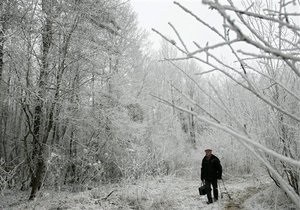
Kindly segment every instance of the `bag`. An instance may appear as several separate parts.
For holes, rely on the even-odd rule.
[[[201,195],[206,195],[207,191],[206,193],[206,188],[204,184],[203,186],[202,186],[198,188],[200,196]]]

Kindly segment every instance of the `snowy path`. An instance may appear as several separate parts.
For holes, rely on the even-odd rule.
[[[227,196],[227,200],[225,203],[224,209],[230,210],[243,209],[247,209],[245,205],[244,207],[244,202],[254,196],[258,193],[266,189],[269,185],[269,184],[259,182],[259,181],[251,179],[238,179],[234,181],[227,181],[229,182],[225,185],[228,185],[228,190],[231,196],[230,200]]]
[[[256,181],[249,177],[231,180],[225,180],[226,187],[233,199],[229,200],[227,194],[223,194],[223,198],[219,199],[219,201],[209,205],[206,204],[206,196],[199,196],[198,192],[199,182],[196,180],[186,180],[179,178],[168,176],[170,177],[159,178],[151,180],[141,180],[134,183],[124,183],[120,185],[109,185],[82,192],[72,193],[68,191],[59,192],[47,191],[42,193],[37,201],[27,202],[27,194],[8,193],[0,198],[0,209],[10,210],[11,209],[37,209],[41,210],[68,209],[103,209],[107,210],[112,209],[155,209],[194,210],[211,210],[226,209],[230,210],[239,209],[245,209],[242,204],[245,200],[264,188],[265,185]],[[220,183],[221,192],[225,192],[223,185]]]

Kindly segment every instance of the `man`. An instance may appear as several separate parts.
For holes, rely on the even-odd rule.
[[[216,156],[212,154],[212,150],[210,149],[206,149],[205,152],[206,154],[202,161],[201,174],[201,178],[202,182],[204,182],[207,194],[208,201],[207,204],[213,203],[211,192],[211,184],[213,187],[214,202],[218,200],[218,190],[217,179],[222,179],[222,167],[220,163],[220,161]]]

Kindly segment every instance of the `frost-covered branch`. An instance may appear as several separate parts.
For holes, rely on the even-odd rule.
[[[184,48],[186,53],[188,53],[189,52],[186,46],[186,45],[182,39],[180,35],[174,26],[169,22],[168,24],[169,24],[176,34],[177,36]]]
[[[224,32],[210,25],[178,2],[174,3],[223,40],[222,41],[201,47],[195,40],[194,43],[198,49],[188,53],[185,45],[178,32],[174,30],[184,48],[179,47],[169,39],[165,39],[177,47],[185,56],[164,59],[175,65],[173,61],[182,61],[192,59],[200,62],[211,69],[194,75],[201,75],[213,72],[220,72],[240,87],[241,94],[245,93],[244,89],[249,93],[251,99],[256,99],[252,96],[257,97],[261,103],[253,104],[249,100],[249,108],[253,108],[242,113],[234,112],[240,110],[231,109],[227,102],[213,85],[209,84],[213,94],[214,103],[229,120],[228,125],[202,107],[198,106],[209,118],[160,98],[161,101],[181,111],[191,114],[201,121],[232,135],[242,143],[268,170],[276,182],[300,209],[300,203],[298,187],[291,181],[295,175],[299,175],[300,161],[297,152],[298,142],[296,138],[299,134],[297,130],[300,124],[300,115],[298,107],[300,99],[298,90],[300,73],[299,66],[300,58],[298,53],[300,32],[300,27],[287,19],[288,15],[286,5],[291,2],[279,1],[278,11],[268,12],[276,15],[270,16],[252,12],[254,7],[254,3],[244,10],[237,9],[232,0],[227,0],[230,5],[222,5],[216,0],[203,0],[203,3],[218,11],[220,15],[224,20]],[[240,67],[233,66],[220,58],[209,49],[220,48],[229,47]],[[259,120],[252,123],[249,129],[257,129],[257,134],[255,138],[249,134],[240,117],[250,117],[244,120]],[[246,46],[256,47],[254,51],[246,52],[235,48],[237,42],[242,43]],[[189,97],[180,91],[177,91],[190,103],[197,107],[196,100],[188,99]],[[230,40],[226,28],[237,35],[236,39]],[[255,63],[264,65],[262,71],[255,68]],[[189,74],[188,78],[196,84],[198,84]],[[276,120],[273,124],[269,121],[272,117]],[[277,132],[268,133],[273,127]],[[266,123],[266,130],[260,127]],[[287,182],[280,173],[285,174]],[[266,145],[257,142],[266,141]],[[246,97],[233,94],[242,98]],[[241,100],[241,105],[246,101]],[[264,152],[267,157],[262,157]],[[286,171],[287,167],[291,171]],[[206,59],[201,56],[205,55]],[[269,63],[265,63],[266,59]]]
[[[156,96],[152,95],[154,97],[167,104],[176,108],[177,109],[193,115],[199,120],[208,124],[225,132],[235,137],[242,142],[245,142],[249,144],[271,156],[276,158],[277,159],[285,162],[298,168],[300,168],[300,161],[298,160],[293,159],[280,154],[268,148],[263,145],[244,135],[227,126],[222,123],[217,123],[210,120],[204,117],[193,111],[191,111],[187,109],[176,105],[166,100]]]
[[[251,83],[249,79],[239,72],[237,71],[233,68],[232,67],[225,64],[213,55],[208,52],[209,56],[213,58],[219,63],[223,66],[228,68],[232,70],[242,76],[242,78],[246,80],[248,84],[248,86],[247,86],[236,79],[231,75],[223,69],[216,66],[211,63],[210,63],[199,58],[194,56],[191,57],[194,58],[218,70],[225,75],[243,87],[251,92],[256,96],[265,102],[272,107],[283,113],[293,119],[299,122],[300,122],[300,118],[292,113],[289,112],[282,107],[281,107],[277,105],[273,102],[264,96],[259,93],[254,86],[255,85]]]
[[[235,39],[233,40],[224,42],[215,44],[216,45],[207,46],[203,48],[199,49],[187,54],[188,56],[189,57],[199,53],[206,52],[208,50],[213,49],[224,46],[226,45],[235,43],[240,41],[239,39]]]
[[[211,118],[217,122],[218,123],[219,123],[221,122],[208,111],[204,108],[201,106],[195,101],[185,94],[175,86],[172,84],[171,86],[187,100],[193,105],[197,107],[201,110]]]
[[[284,179],[282,177],[265,159],[261,157],[262,156],[247,144],[248,143],[243,142],[242,143],[248,150],[252,152],[257,159],[270,171],[280,185],[284,192],[286,192],[289,198],[295,203],[298,208],[300,208],[300,198],[298,194],[294,192],[290,185],[288,185]]]
[[[208,4],[213,8],[221,6],[223,9],[235,12],[236,13],[241,15],[245,15],[247,16],[270,21],[275,22],[281,25],[285,26],[290,29],[294,31],[300,31],[300,27],[299,27],[296,25],[292,25],[287,22],[277,19],[271,16],[264,15],[255,13],[254,12],[250,12],[246,10],[242,10],[235,8],[231,0],[228,0],[228,1],[231,5],[232,6],[222,5],[218,3],[215,3],[209,0],[204,0],[202,1],[204,4]],[[293,13],[294,15],[298,13]],[[283,14],[286,15],[288,14]]]
[[[177,46],[175,41],[170,39],[169,39],[161,33],[155,29],[153,27],[152,30],[153,31],[159,35],[164,39],[173,45],[180,51],[183,53],[185,53],[185,51],[181,49],[181,48]]]
[[[250,91],[259,98],[268,104],[272,107],[287,115],[288,116],[297,121],[300,122],[300,118],[289,112],[285,110],[281,107],[277,105],[270,100],[263,96],[256,90],[248,79],[248,78],[243,75],[230,66],[226,65],[218,59],[213,55],[206,51],[205,52],[211,57],[212,57],[218,62],[222,65],[234,71],[242,76],[247,82],[249,86],[245,86],[245,85],[239,82],[226,72],[224,70],[212,65],[212,64],[197,57],[193,56],[192,57],[189,53],[186,58],[186,59],[193,58],[194,58],[214,68],[219,70],[224,74],[245,88]],[[256,45],[260,48],[268,49],[272,49],[274,48],[268,48],[254,41],[243,34],[239,27],[235,25],[234,21],[232,21],[228,15],[221,9],[219,4],[212,4],[216,7],[217,7],[223,17],[227,19],[227,20],[231,25],[235,26],[236,30],[241,36],[247,38],[246,41],[249,39],[249,43],[253,43],[254,47]],[[190,14],[194,17],[200,22],[208,27],[213,31],[217,33],[217,34],[225,39],[226,38],[214,28],[208,25],[198,17],[189,10],[184,7],[175,1],[174,3],[179,6],[185,11]],[[298,76],[298,73],[300,77],[299,71],[296,68],[294,63],[292,63],[285,58],[281,57],[294,71]],[[241,64],[242,68],[244,68],[240,59],[231,47],[232,51],[238,59]],[[174,60],[184,60],[185,58],[178,58],[176,59],[171,59]],[[278,50],[274,49],[274,52],[278,52],[279,54],[283,54]],[[296,58],[299,60],[300,62],[300,58]]]
[[[202,59],[194,56],[190,56],[192,57],[187,57],[166,59],[164,60],[173,61],[185,60],[188,59],[193,58],[197,60],[210,66],[219,71],[229,78],[234,81],[238,84],[251,92],[260,99],[265,102],[272,107],[283,113],[293,119],[299,122],[300,122],[300,118],[289,112],[282,107],[277,105],[273,102],[264,96],[260,94],[247,78],[243,76],[243,78],[247,81],[249,86],[247,86],[241,82],[236,79],[230,74],[223,69],[218,67],[217,66]],[[225,64],[214,56],[215,55],[209,54],[212,57],[221,64],[226,67],[232,70],[241,75],[243,75],[242,74],[233,68]]]
[[[175,2],[173,3],[179,6],[179,7],[187,13],[194,17],[196,20],[208,28],[212,31],[216,33],[219,37],[223,39],[225,43],[230,49],[234,55],[240,63],[243,70],[246,75],[246,72],[243,66],[243,64],[241,60],[233,48],[232,45],[231,41],[228,40],[226,36],[227,35],[222,35],[217,29],[211,26],[196,15],[191,11],[177,2]],[[190,56],[192,55],[188,55],[188,57]],[[238,40],[242,41],[239,39],[238,39]],[[208,50],[204,51],[207,52],[207,51]]]
[[[191,75],[187,74],[184,70],[179,67],[173,62],[167,59],[166,60],[168,61],[177,69],[182,72],[185,76],[193,82],[199,90],[203,93],[216,105],[222,110],[226,111],[223,107],[222,105],[221,105],[209,94],[200,86],[196,80],[191,77]],[[192,102],[193,104],[195,103],[193,102]],[[213,116],[212,118],[214,118]]]
[[[297,100],[300,101],[300,99],[297,95],[292,92],[294,91],[292,91],[283,84],[282,83],[278,81],[273,78],[272,78],[266,74],[263,73],[250,66],[247,66],[247,68],[267,78],[271,81],[283,88],[283,89]]]
[[[232,29],[236,32],[239,39],[244,41],[254,46],[259,49],[278,57],[279,57],[285,61],[288,65],[295,73],[298,77],[300,77],[300,73],[298,69],[296,68],[295,63],[300,61],[300,58],[292,55],[283,53],[278,49],[271,47],[269,47],[265,46],[258,42],[252,39],[248,36],[243,33],[239,26],[238,27],[235,23],[225,11],[225,10],[221,4],[209,1],[203,0],[203,3],[207,4],[212,7],[216,9],[227,21],[230,25]]]

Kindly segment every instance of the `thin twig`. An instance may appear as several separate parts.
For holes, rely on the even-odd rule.
[[[168,24],[169,24],[176,34],[178,38],[183,46],[187,54],[189,52],[187,48],[180,35],[177,31],[175,27],[169,22]]]
[[[215,71],[218,69],[211,69],[213,70],[209,70],[198,73],[193,74],[198,76],[210,73]]]
[[[159,35],[164,39],[173,45],[180,51],[185,54],[186,52],[176,45],[176,42],[173,40],[169,39],[161,33],[155,29],[153,27],[152,30],[153,31]]]
[[[234,39],[234,40],[223,42],[213,45],[209,46],[196,50],[193,52],[187,54],[188,56],[189,57],[194,55],[198,53],[205,52],[208,50],[213,49],[224,46],[225,45],[232,44],[240,41],[242,41],[238,39]]]
[[[217,122],[218,123],[220,123],[220,121],[205,109],[202,107],[195,101],[189,97],[176,87],[175,86],[171,84],[172,87],[183,96],[191,103],[195,106],[199,108],[201,110],[211,118]]]
[[[113,190],[105,197],[100,199],[103,200],[107,200],[113,193],[114,192],[116,191],[114,190]]]

